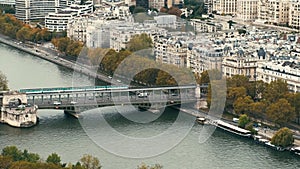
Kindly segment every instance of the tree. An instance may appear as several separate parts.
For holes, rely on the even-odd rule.
[[[296,116],[295,111],[295,110],[291,105],[286,99],[280,99],[276,102],[271,104],[267,109],[267,117],[273,121],[275,123],[281,126],[292,120],[294,120]]]
[[[84,169],[101,169],[101,167],[99,159],[90,155],[85,155],[80,159],[80,163],[81,162]]]
[[[158,164],[156,164],[153,166],[149,166],[144,163],[143,163],[136,168],[138,169],[161,169],[164,167]]]
[[[250,112],[251,105],[253,102],[253,101],[251,97],[249,96],[245,96],[247,97],[240,97],[236,100],[235,100],[233,105],[235,113],[240,114],[248,114],[249,116]]]
[[[27,161],[32,163],[36,163],[40,158],[38,154],[33,153],[29,153],[28,150],[25,149],[22,154],[22,159],[20,160]]]
[[[22,152],[15,146],[8,146],[4,148],[3,147],[1,155],[3,156],[7,156],[12,158],[14,162],[15,161],[18,161],[23,159],[22,154]]]
[[[226,108],[232,108],[234,102],[240,97],[245,97],[246,95],[246,88],[244,87],[229,87],[227,91],[226,106]]]
[[[251,103],[250,107],[250,111],[251,117],[252,115],[255,119],[256,118],[264,119],[265,113],[267,106],[264,102],[254,102],[252,103]]]
[[[5,75],[0,71],[0,91],[4,91],[8,90],[8,81]]]
[[[48,163],[52,163],[58,165],[60,165],[61,161],[61,159],[59,155],[55,153],[51,153],[53,154],[49,155],[46,161]]]
[[[141,33],[143,34],[135,35],[130,39],[130,40],[127,45],[128,50],[132,51],[133,52],[138,51],[144,49],[151,48],[153,43],[151,37],[146,34],[147,33]]]
[[[180,17],[182,12],[179,8],[175,7],[171,7],[170,9],[169,7],[168,14],[175,15],[179,17]]]
[[[277,146],[286,147],[292,145],[294,141],[293,134],[293,132],[289,129],[285,127],[283,128],[282,128],[275,133],[271,140],[271,143]]]
[[[273,103],[279,100],[279,99],[284,97],[288,92],[288,90],[287,83],[282,80],[275,80],[277,81],[272,81],[271,83],[267,85],[265,91],[264,89],[263,97],[267,102],[272,103]]]
[[[240,116],[239,119],[238,126],[242,128],[246,128],[245,127],[250,121],[249,117],[245,114],[244,114]]]

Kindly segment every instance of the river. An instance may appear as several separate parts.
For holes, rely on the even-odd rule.
[[[147,164],[153,164],[158,163],[162,165],[164,169],[187,169],[210,168],[222,168],[226,169],[239,168],[300,168],[300,158],[287,152],[278,152],[259,145],[250,140],[245,139],[217,130],[214,133],[206,142],[200,144],[198,140],[200,131],[203,129],[203,126],[195,124],[185,139],[172,149],[162,154],[152,157],[140,159],[127,158],[118,156],[107,151],[99,146],[87,135],[80,122],[75,118],[65,115],[62,111],[56,110],[39,110],[40,123],[34,127],[26,129],[14,128],[4,124],[0,124],[0,148],[10,145],[15,145],[21,149],[27,149],[31,152],[39,153],[44,160],[53,152],[58,153],[61,157],[63,162],[77,162],[83,154],[91,154],[98,157],[104,169],[133,169],[143,162]],[[72,82],[74,78],[72,71],[2,44],[0,44],[0,69],[7,77],[9,81],[9,87],[13,89],[45,87],[72,86]],[[120,116],[112,106],[101,109],[101,113],[105,115],[108,122],[119,132],[129,136],[142,137],[154,136],[170,128],[177,116],[176,110],[168,109],[159,119],[147,124],[137,124],[129,121]],[[76,75],[75,78],[82,79],[80,85],[93,85],[93,80],[85,76]],[[109,137],[109,133],[103,131],[106,135],[105,140],[112,145],[117,141]],[[101,85],[101,81],[96,84]]]

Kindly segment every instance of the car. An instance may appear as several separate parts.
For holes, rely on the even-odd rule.
[[[53,104],[54,105],[59,106],[57,105],[61,105],[61,102],[59,101],[54,101]]]
[[[110,79],[112,79],[112,77],[110,76],[107,77]]]
[[[119,83],[121,83],[121,80],[115,80]]]
[[[69,102],[73,105],[78,104],[76,103],[78,102],[74,101]]]

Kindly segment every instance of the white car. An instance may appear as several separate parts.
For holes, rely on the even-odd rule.
[[[59,101],[54,101],[53,104],[54,105],[56,106],[61,105],[61,102]]]
[[[107,77],[110,79],[112,79],[112,77],[110,76]]]
[[[78,102],[74,101],[69,102],[74,105],[77,104],[77,103]]]

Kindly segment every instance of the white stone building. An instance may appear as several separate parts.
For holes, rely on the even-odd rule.
[[[222,24],[218,23],[211,22],[207,21],[203,21],[199,19],[191,19],[191,24],[193,25],[194,29],[197,33],[205,33],[221,31],[223,26]]]
[[[222,60],[223,56],[223,49],[220,47],[213,47],[208,41],[207,43],[197,44],[195,46],[191,46],[188,48],[187,55],[187,67],[191,69],[193,72],[201,74],[204,71],[209,70],[216,69],[221,71]]]
[[[289,90],[293,92],[300,92],[300,66],[298,62],[296,61],[290,60],[292,61],[285,60],[287,61],[281,60],[275,60],[271,62],[264,62],[259,65],[257,71],[257,80],[261,80],[267,83],[269,83],[272,81],[276,80],[281,79],[287,82]]]

